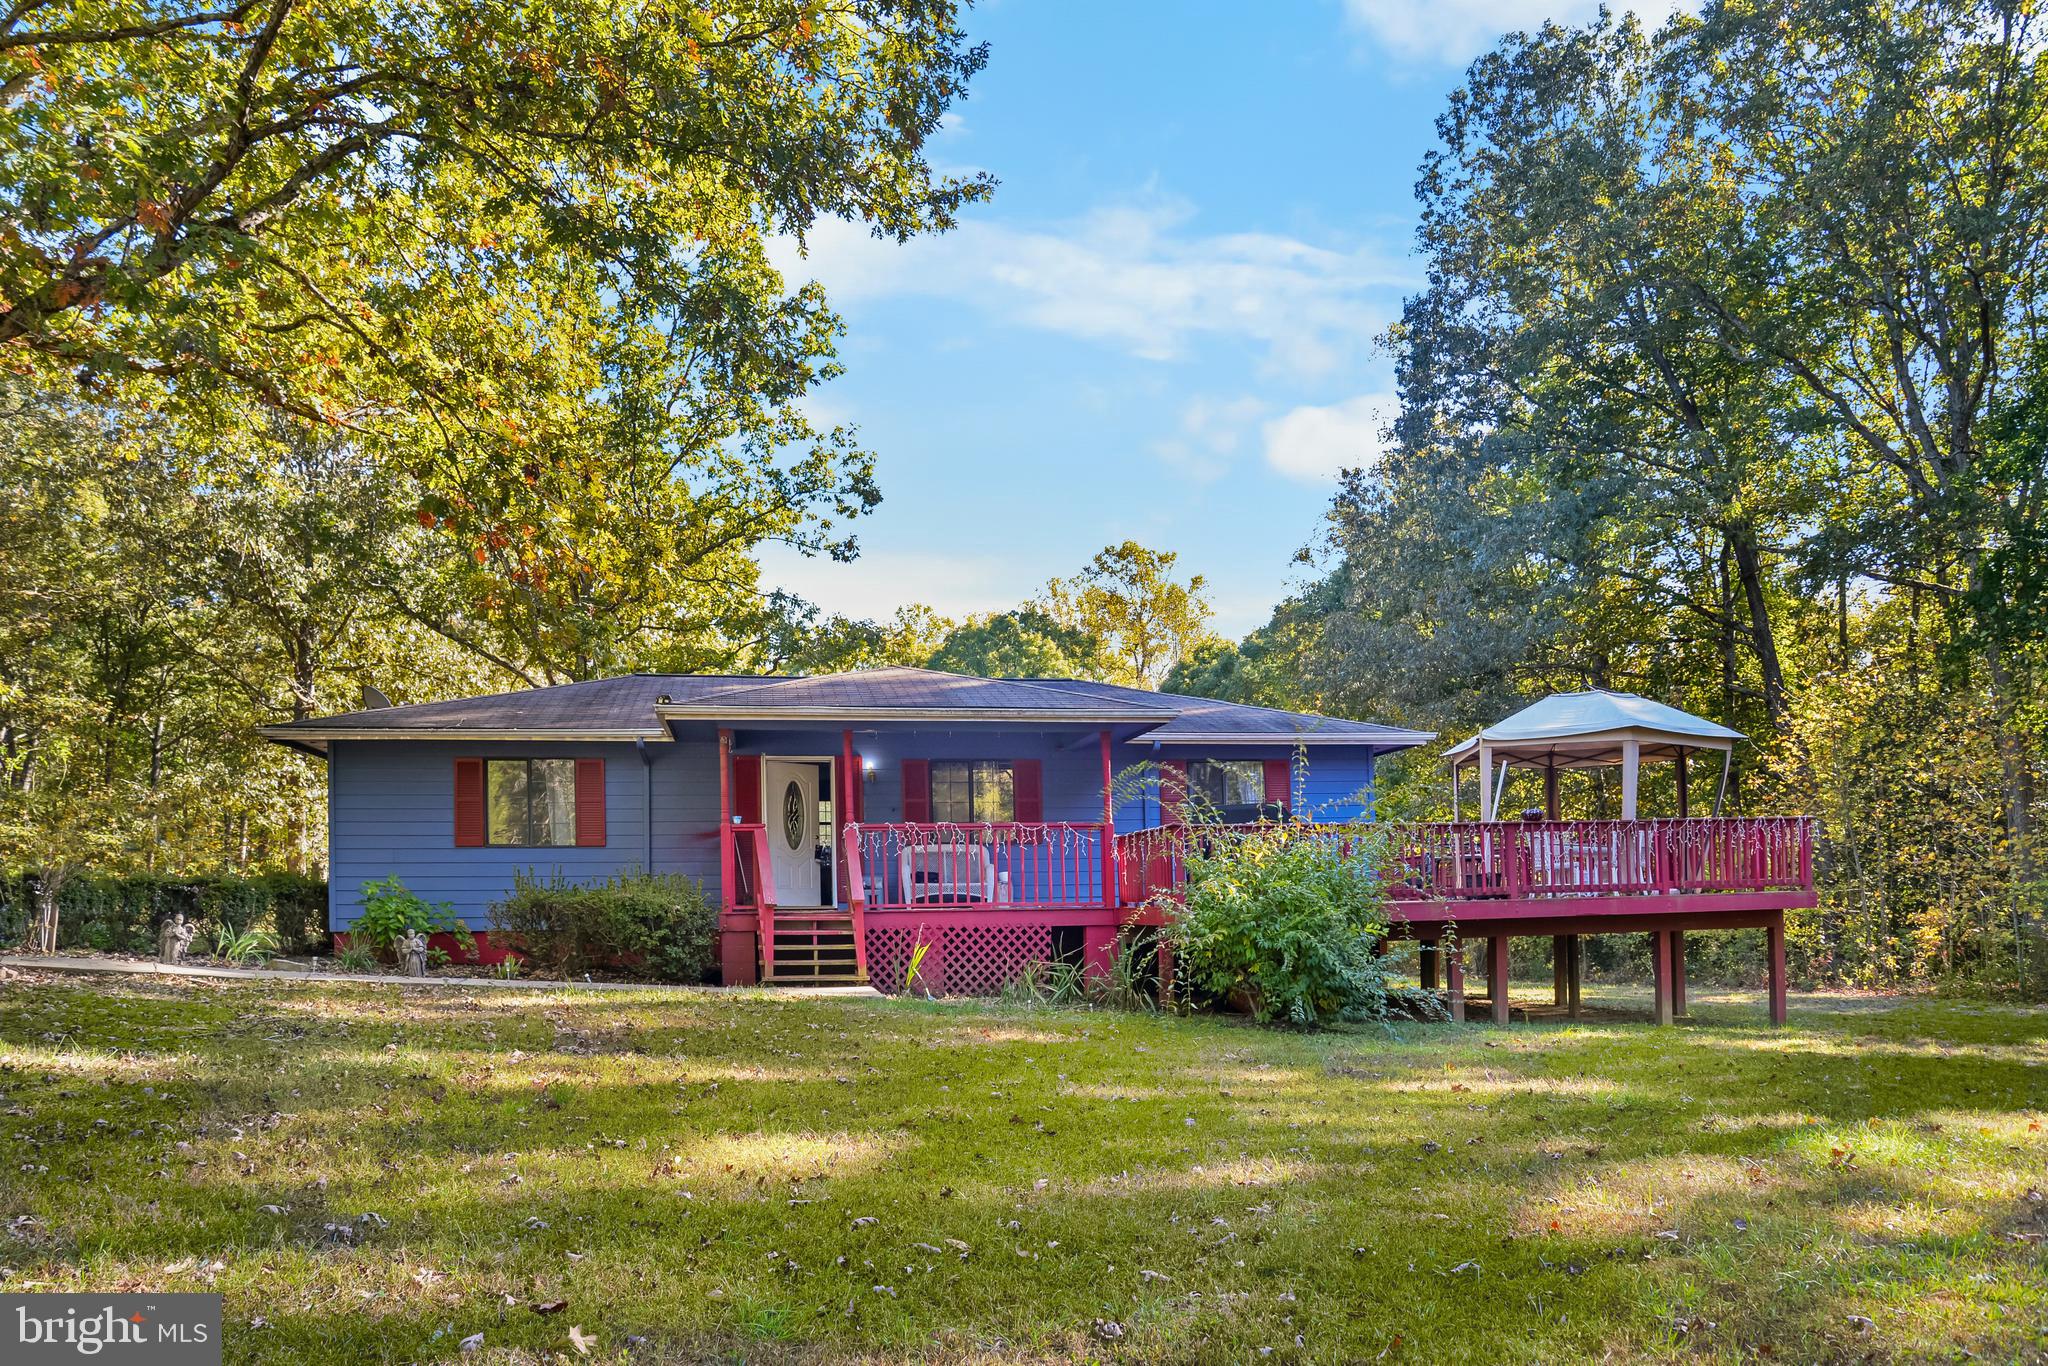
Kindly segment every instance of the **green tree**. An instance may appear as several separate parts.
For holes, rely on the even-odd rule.
[[[1181,659],[1210,634],[1206,625],[1214,612],[1203,593],[1208,584],[1200,574],[1179,582],[1172,575],[1177,553],[1156,551],[1129,540],[1100,551],[1082,571],[1068,579],[1055,578],[1049,582],[1042,602],[1031,605],[1064,627],[1101,642],[1112,672],[1109,681],[1155,689]]]
[[[968,618],[950,631],[928,662],[930,668],[981,677],[1017,677],[1106,679],[1114,672],[1101,641],[1080,629],[1062,624],[1042,609],[1026,606],[1009,611]]]

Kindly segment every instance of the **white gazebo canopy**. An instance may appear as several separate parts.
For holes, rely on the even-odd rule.
[[[1640,764],[1645,760],[1674,762],[1676,768],[1680,816],[1687,814],[1687,759],[1693,752],[1711,750],[1730,756],[1734,743],[1746,738],[1739,732],[1636,694],[1602,691],[1552,694],[1446,751],[1452,772],[1454,816],[1458,797],[1458,776],[1467,764],[1479,768],[1481,820],[1493,821],[1508,768],[1520,767],[1544,771],[1547,816],[1558,818],[1558,773],[1567,770],[1620,766],[1622,773],[1622,818],[1635,820]],[[1729,764],[1724,761],[1714,809],[1718,815],[1724,797]]]

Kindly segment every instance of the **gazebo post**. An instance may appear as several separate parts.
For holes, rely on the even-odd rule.
[[[1544,782],[1544,796],[1546,819],[1552,822],[1561,821],[1561,806],[1560,775],[1556,766],[1555,750],[1553,750],[1546,762]]]
[[[1478,748],[1478,763],[1480,778],[1479,803],[1479,821],[1490,822],[1495,819],[1493,785],[1493,762],[1491,745],[1482,742]]]
[[[1733,759],[1732,746],[1723,752],[1724,758],[1720,779],[1713,806],[1713,816],[1717,818],[1722,815],[1724,802],[1729,782]]]
[[[1634,821],[1637,817],[1640,764],[1640,741],[1630,737],[1622,742],[1622,775],[1621,820]]]
[[[1450,766],[1452,815],[1454,824],[1461,819],[1460,809],[1462,760],[1454,757]]]
[[[1683,748],[1678,748],[1675,759],[1676,814],[1679,819],[1688,818],[1688,752]]]

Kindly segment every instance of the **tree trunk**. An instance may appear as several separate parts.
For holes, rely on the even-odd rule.
[[[1752,646],[1759,663],[1767,718],[1774,732],[1782,726],[1785,696],[1785,683],[1766,597],[1761,553],[1752,527],[1744,523],[1729,528],[1727,538],[1749,615]]]
[[[1736,715],[1739,678],[1734,621],[1734,582],[1729,541],[1724,530],[1719,561],[1719,615],[1718,638],[1723,699],[1722,720],[1733,722]]]

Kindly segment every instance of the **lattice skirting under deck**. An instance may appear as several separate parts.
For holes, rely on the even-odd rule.
[[[997,994],[1005,984],[1015,979],[1029,963],[1047,961],[1053,956],[1051,924],[1047,923],[928,927],[870,926],[866,929],[869,979],[877,990],[893,994],[905,990],[905,978],[919,935],[929,947],[919,967],[920,985],[935,995],[987,996]]]

